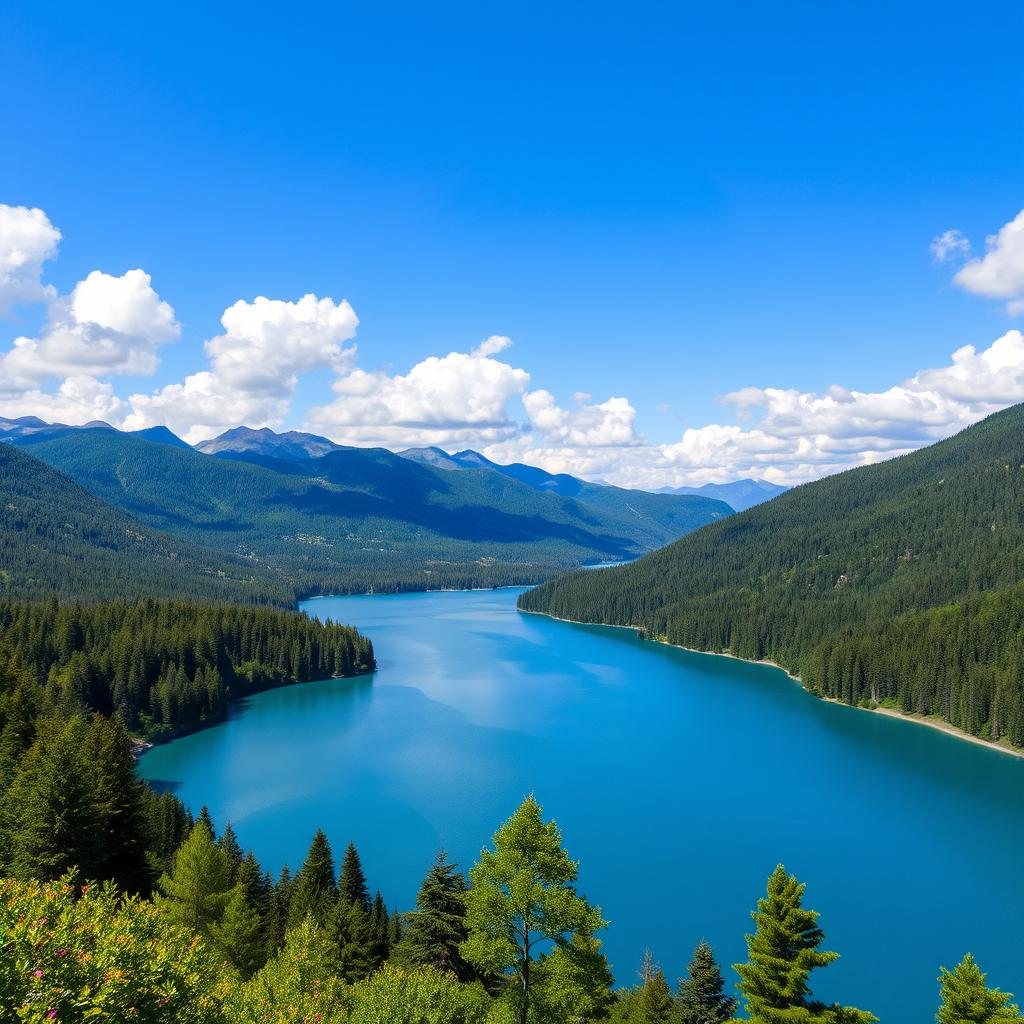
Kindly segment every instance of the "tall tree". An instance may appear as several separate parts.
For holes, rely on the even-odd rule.
[[[339,895],[342,901],[349,904],[358,903],[368,915],[371,909],[371,903],[365,875],[363,871],[360,858],[354,843],[350,842],[344,854],[338,885]]]
[[[307,915],[311,915],[318,925],[324,926],[330,918],[338,898],[338,889],[335,879],[335,869],[333,856],[329,842],[323,831],[318,829],[312,842],[303,865],[295,879],[287,921],[289,929],[296,927],[304,921]]]
[[[456,864],[448,861],[444,850],[440,850],[421,885],[417,897],[415,910],[406,914],[404,934],[393,951],[392,958],[402,966],[413,967],[422,965],[433,966],[464,981],[472,980],[476,972],[461,954],[460,947],[468,937],[465,900],[466,882]]]
[[[642,985],[639,995],[635,1020],[636,1024],[669,1024],[674,1020],[675,1010],[672,994],[663,970],[658,966],[649,979]]]
[[[169,917],[173,922],[205,934],[220,916],[226,904],[230,887],[230,866],[226,854],[218,848],[207,820],[200,816],[185,842],[175,855],[172,872],[161,877],[158,884],[163,896],[158,901],[167,908]]]
[[[86,762],[91,768],[94,798],[98,816],[99,874],[105,879],[111,879],[128,892],[147,894],[151,891],[154,875],[147,857],[148,824],[147,819],[147,797],[145,783],[136,776],[130,735],[119,714],[110,719],[93,714],[86,731],[83,754]]]
[[[709,944],[702,940],[695,949],[688,968],[687,977],[679,980],[677,999],[679,1024],[720,1024],[733,1019],[737,1006],[737,1000],[725,994],[724,980]]]
[[[805,887],[780,864],[769,878],[766,897],[760,899],[752,917],[755,923],[755,933],[746,935],[749,961],[735,966],[741,980],[738,986],[746,1001],[746,1008],[750,1021],[759,1024],[865,1024],[878,1019],[867,1012],[834,1004],[828,1005],[810,998],[809,976],[812,970],[826,966],[838,958],[839,954],[818,949],[824,938],[824,932],[817,924],[818,913],[801,906]]]
[[[986,984],[987,976],[979,968],[972,955],[968,953],[952,972],[942,967],[939,979],[940,984],[941,1004],[935,1018],[938,1024],[1020,1024],[1024,1019],[1017,1005],[1011,1003],[1013,993],[1005,993],[996,988],[988,988]]]
[[[593,977],[593,970],[574,980],[569,964],[582,968],[596,965],[591,949],[573,939],[590,940],[605,924],[599,911],[576,893],[577,866],[563,849],[561,835],[555,822],[543,822],[540,807],[532,793],[494,836],[494,850],[484,850],[471,873],[471,887],[466,896],[468,937],[461,947],[461,954],[483,974],[506,973],[514,980],[513,995],[518,1022],[526,1024],[537,985],[544,983],[544,972],[538,970],[538,957],[545,952],[559,952],[559,971],[551,972],[552,984],[583,988]]]
[[[261,941],[262,925],[258,910],[250,901],[243,886],[239,884],[230,890],[222,918],[209,926],[210,936],[228,961],[236,968],[243,978],[249,978],[264,962],[264,948]]]
[[[100,814],[97,807],[90,769],[83,756],[86,727],[81,717],[75,716],[65,722],[53,716],[39,723],[37,738],[22,759],[5,799],[3,810],[10,847],[8,858],[10,872],[20,878],[55,879],[76,867],[84,878],[101,878],[104,854],[100,844]]]

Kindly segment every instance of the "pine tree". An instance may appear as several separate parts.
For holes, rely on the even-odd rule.
[[[375,895],[370,914],[371,948],[371,954],[375,968],[387,961],[390,950],[389,945],[389,914],[381,892],[378,890]]]
[[[642,985],[637,1003],[635,1020],[636,1024],[669,1024],[674,1018],[674,1005],[670,988],[667,982],[664,972],[660,967],[656,967],[650,978]]]
[[[209,925],[209,933],[213,941],[227,959],[239,972],[243,978],[248,978],[265,962],[264,951],[261,939],[261,922],[259,912],[250,902],[242,885],[236,885],[229,893],[221,920]]]
[[[296,927],[310,914],[318,925],[324,926],[330,918],[338,898],[338,888],[335,882],[333,856],[329,842],[323,831],[318,829],[312,842],[305,861],[294,881],[287,920],[289,929]]]
[[[678,1014],[678,1024],[719,1024],[733,1019],[737,1006],[737,1000],[724,994],[724,978],[710,946],[703,939],[695,949],[689,965],[687,977],[679,981],[677,1000]]]
[[[374,939],[370,916],[361,903],[339,900],[335,908],[330,927],[330,934],[337,950],[338,976],[350,983],[357,982],[369,976],[378,964],[374,952]]]
[[[754,934],[747,936],[749,962],[734,966],[742,979],[738,986],[746,1001],[746,1010],[752,1024],[833,1024],[841,1020],[843,1024],[863,1024],[877,1020],[873,1015],[856,1009],[812,1001],[808,982],[811,971],[828,965],[838,958],[838,953],[818,950],[825,934],[817,924],[817,912],[803,908],[802,900],[805,887],[780,864],[769,878],[766,897],[759,899],[757,910],[752,913],[756,928]]]
[[[544,1003],[570,1006],[577,1002],[593,1002],[600,997],[601,976],[606,969],[593,934],[605,925],[599,911],[576,893],[577,866],[561,846],[561,835],[555,822],[543,822],[537,801],[531,794],[494,836],[494,850],[484,850],[471,873],[472,886],[466,894],[468,939],[461,947],[462,956],[484,974],[511,972],[515,984],[511,991],[519,1024],[528,1024],[531,1005],[538,995]],[[538,958],[545,954],[553,963],[550,970],[538,970]],[[544,992],[545,974],[551,982],[551,991]]]
[[[935,1018],[938,1024],[1020,1024],[1024,1019],[1017,1005],[1011,1004],[1012,994],[986,987],[986,975],[979,968],[972,955],[968,953],[961,962],[951,971],[941,967],[940,980],[941,1004]]]
[[[147,856],[147,839],[146,786],[136,775],[130,736],[120,716],[108,720],[95,714],[90,720],[84,742],[84,759],[92,769],[93,793],[98,815],[98,843],[101,851],[98,869],[101,878],[114,880],[125,891],[149,895],[155,878]]]
[[[231,870],[232,881],[234,882],[236,873],[245,856],[231,822],[228,821],[221,836],[217,840],[218,847],[226,854]]]
[[[368,915],[370,911],[371,905],[367,883],[361,864],[360,858],[354,843],[350,842],[345,852],[339,878],[338,887],[340,897],[343,902],[350,904],[358,903]]]
[[[158,901],[165,907],[172,922],[205,934],[221,914],[227,901],[230,887],[230,866],[226,856],[216,845],[207,820],[200,816],[186,841],[175,855],[172,872],[161,877],[158,884],[163,895]]]
[[[405,915],[405,933],[393,953],[393,959],[403,967],[427,965],[452,974],[463,982],[475,978],[475,971],[461,954],[460,946],[468,937],[465,902],[466,882],[455,864],[449,862],[443,849],[437,855],[418,892],[415,910]]]
[[[23,758],[4,801],[5,831],[10,838],[10,871],[18,878],[56,879],[75,867],[83,878],[98,879],[102,874],[103,853],[100,843],[100,818],[89,768],[82,757],[87,726],[76,716],[65,722],[52,717],[38,724],[38,737]]]

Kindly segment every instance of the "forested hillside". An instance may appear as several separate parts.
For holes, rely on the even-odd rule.
[[[276,575],[242,558],[206,549],[193,542],[164,534],[86,492],[74,481],[35,458],[6,444],[0,444],[0,597],[21,599],[153,596],[284,604],[292,598],[289,589]]]
[[[975,736],[1024,746],[1024,405],[995,414],[947,441],[876,466],[860,468],[796,488],[763,505],[707,527],[626,567],[564,576],[521,596],[521,608],[584,621],[640,626],[650,637],[701,650],[726,651],[750,659],[771,658],[802,678],[809,690],[853,704],[885,704],[905,712],[937,716]]]
[[[229,700],[276,685],[367,672],[375,666],[371,642],[350,627],[321,622],[299,613],[264,609],[147,600],[93,605],[63,604],[53,601],[32,604],[0,602],[0,662],[17,665],[36,683],[29,698],[34,706],[53,708],[65,716],[96,712],[106,716],[118,715],[131,730],[151,738],[161,738],[222,718]],[[6,723],[8,710],[0,700],[0,723]]]
[[[296,594],[534,583],[566,568],[595,561],[630,558],[731,511],[721,503],[699,498],[659,498],[675,508],[670,525],[658,525],[648,516],[597,509],[570,499],[540,492],[514,479],[495,472],[445,472],[418,465],[383,449],[339,449],[317,458],[294,462],[271,455],[235,453],[233,458],[216,457],[110,430],[98,429],[31,434],[14,439],[28,451],[70,476],[89,492],[159,530],[273,572]]]

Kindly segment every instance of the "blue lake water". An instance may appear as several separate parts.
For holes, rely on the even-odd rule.
[[[172,787],[194,811],[206,803],[218,825],[229,820],[267,868],[299,867],[317,825],[325,828],[338,855],[350,838],[357,843],[370,881],[391,904],[407,910],[436,849],[443,846],[467,868],[498,826],[531,789],[561,827],[570,853],[581,861],[581,887],[612,922],[604,941],[619,983],[632,984],[643,949],[649,946],[672,980],[683,971],[693,945],[706,936],[725,966],[743,958],[750,911],[779,860],[808,884],[807,896],[841,961],[817,973],[816,995],[853,1002],[894,1024],[931,1021],[937,1004],[937,970],[972,950],[995,985],[1024,994],[1024,955],[1018,933],[1024,902],[1024,762],[915,725],[818,701],[777,670],[642,642],[629,630],[571,625],[515,611],[516,590],[316,599],[303,605],[309,613],[356,625],[373,639],[380,667],[373,678],[324,681],[262,693],[239,704],[225,723],[149,751],[140,762],[142,775]]]

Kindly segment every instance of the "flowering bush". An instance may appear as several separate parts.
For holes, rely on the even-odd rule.
[[[0,1021],[71,1024],[95,1021],[140,1024],[221,1024],[224,1020],[221,1003],[233,980],[231,970],[194,935],[169,923],[164,913],[151,903],[121,894],[112,886],[76,886],[71,875],[53,882],[0,880]]]

